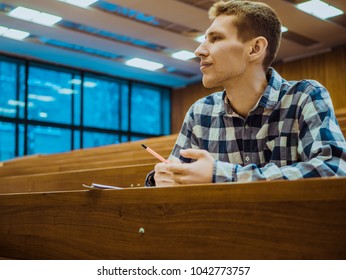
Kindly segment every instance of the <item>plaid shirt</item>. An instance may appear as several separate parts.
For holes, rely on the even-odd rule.
[[[319,83],[311,80],[289,81],[284,80],[272,67],[268,73],[268,84],[262,96],[257,104],[248,114],[246,118],[239,116],[228,103],[225,92],[218,92],[205,97],[193,104],[187,113],[179,135],[170,157],[177,157],[183,162],[190,162],[190,160],[180,156],[179,150],[190,148],[207,150],[215,159],[212,182],[252,181],[257,180],[288,179],[329,176],[346,176],[346,145],[344,137],[338,125],[328,91]]]

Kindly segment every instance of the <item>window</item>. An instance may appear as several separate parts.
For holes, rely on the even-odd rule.
[[[29,71],[28,86],[28,120],[34,120],[67,124],[71,124],[75,121],[77,125],[79,122],[79,118],[72,119],[72,106],[73,102],[78,103],[80,92],[80,85],[74,83],[73,81],[80,79],[71,73],[67,73],[38,67],[30,67]]]
[[[67,129],[53,127],[37,126],[28,126],[27,141],[27,154],[44,154],[64,152],[71,150],[71,130]]]
[[[86,77],[84,83],[84,99],[83,110],[84,118],[83,118],[85,126],[119,130],[121,126],[122,113],[127,110],[128,105],[125,102],[125,110],[121,110],[122,106],[121,101],[122,97],[127,101],[126,95],[128,95],[128,89],[121,83],[115,80]]]
[[[0,158],[1,160],[5,160],[10,159],[15,157],[15,145],[16,141],[15,134],[15,124],[12,123],[0,122],[0,135],[1,133],[0,142]]]
[[[24,117],[24,106],[25,108],[23,80],[24,75],[24,66],[17,63],[6,60],[2,61],[0,60],[0,116],[2,116],[11,118]]]
[[[134,84],[132,88],[131,97],[131,128],[132,132],[147,133],[155,135],[160,135],[165,134],[163,127],[166,123],[166,119],[169,119],[170,112],[167,106],[163,107],[164,102],[163,100],[167,99],[167,92],[161,89],[148,86],[140,84]]]
[[[4,56],[0,56],[0,157],[1,161],[24,155],[56,153],[69,151],[73,149],[87,148],[141,139],[156,136],[170,134],[170,89],[143,83],[71,69]]]
[[[106,145],[115,144],[119,143],[119,136],[117,135],[107,133],[91,132],[84,132],[84,138],[83,147],[85,148],[101,146]]]

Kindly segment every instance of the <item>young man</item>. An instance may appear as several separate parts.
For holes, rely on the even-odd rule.
[[[320,83],[310,80],[286,81],[270,66],[275,57],[279,47],[281,38],[281,24],[275,12],[266,4],[255,2],[234,0],[225,2],[221,1],[214,4],[209,11],[209,16],[212,22],[205,35],[205,39],[194,53],[201,59],[200,68],[203,74],[203,85],[208,88],[222,86],[224,90],[198,100],[187,112],[183,125],[169,160],[170,164],[160,163],[155,166],[155,172],[148,175],[147,184],[160,186],[179,184],[285,179],[293,180],[302,178],[346,175],[346,146],[344,137],[337,123],[329,93]]]

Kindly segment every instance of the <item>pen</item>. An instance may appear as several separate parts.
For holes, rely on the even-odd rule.
[[[158,159],[163,162],[167,164],[170,162],[164,158],[160,155],[150,148],[143,144],[141,144],[142,147],[151,154]]]

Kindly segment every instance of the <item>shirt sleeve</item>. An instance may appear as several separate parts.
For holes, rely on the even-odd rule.
[[[344,137],[337,122],[330,97],[328,91],[323,87],[311,87],[309,92],[300,109],[298,118],[299,126],[299,134],[298,153],[300,157],[300,161],[291,165],[279,167],[273,163],[269,163],[263,167],[259,167],[254,164],[249,164],[244,166],[216,160],[214,165],[213,178],[213,182],[233,182],[237,181],[242,182],[260,180],[289,179],[290,180],[313,177],[346,176],[346,147]]]
[[[193,132],[193,128],[195,124],[194,117],[194,105],[192,105],[186,114],[179,134],[178,135],[176,142],[172,150],[171,154],[169,158],[174,157],[178,158],[181,162],[186,163],[192,163],[191,159],[185,158],[180,155],[180,150],[183,149],[193,148],[198,149],[199,147],[198,140],[196,136]]]

